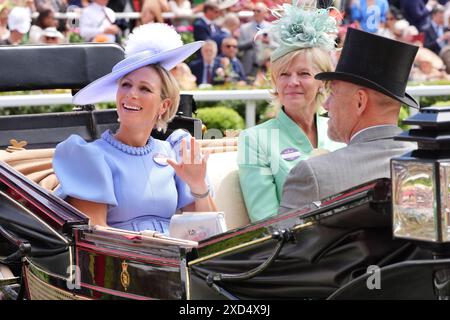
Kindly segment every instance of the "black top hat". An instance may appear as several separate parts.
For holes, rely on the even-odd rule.
[[[325,72],[317,74],[315,78],[319,80],[342,80],[373,89],[397,100],[409,106],[416,108],[420,107],[418,103],[415,99],[405,92],[407,82],[418,47],[355,29],[349,28],[346,37],[343,49],[335,71],[336,72]]]

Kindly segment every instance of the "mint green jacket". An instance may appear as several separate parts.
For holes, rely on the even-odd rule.
[[[327,125],[328,119],[320,116],[316,116],[318,135],[318,147],[315,151],[304,131],[281,109],[276,118],[245,130],[239,135],[238,144],[238,156],[239,176],[241,188],[250,219],[252,222],[266,218],[276,214],[280,204],[283,186],[289,172],[299,161],[307,159],[323,150],[333,151],[346,145],[334,142],[327,137]]]

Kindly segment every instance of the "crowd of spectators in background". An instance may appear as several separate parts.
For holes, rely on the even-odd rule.
[[[123,38],[137,25],[153,22],[166,22],[173,25],[181,33],[191,34],[191,40],[206,40],[205,44],[201,51],[187,64],[180,65],[172,71],[183,90],[220,85],[246,86],[251,85],[260,87],[269,85],[267,74],[270,70],[270,54],[279,44],[267,34],[263,32],[273,18],[269,11],[288,0],[195,0],[0,0],[0,44],[5,45],[30,44],[58,44],[72,42],[74,34],[78,35],[78,41],[93,42],[116,42],[120,44]],[[450,2],[446,0],[320,0],[316,3],[323,8],[333,6],[340,11],[334,16],[341,21],[337,38],[337,47],[342,46],[347,29],[351,27],[420,46],[410,78],[411,81],[450,80]],[[139,19],[116,19],[117,12],[140,12]],[[79,12],[79,19],[56,18],[57,14],[69,12]],[[164,18],[164,12],[173,13],[169,18]],[[335,63],[340,53],[336,50]]]

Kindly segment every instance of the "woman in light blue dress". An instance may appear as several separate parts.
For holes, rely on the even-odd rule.
[[[179,35],[169,26],[162,24],[152,24],[139,27],[131,35],[126,50],[126,58],[114,66],[111,73],[95,81],[74,95],[74,104],[88,104],[109,100],[114,93],[120,124],[118,131],[114,133],[107,131],[102,134],[101,138],[91,143],[85,142],[80,136],[72,135],[56,147],[53,165],[61,186],[55,191],[58,195],[89,216],[91,224],[120,228],[133,231],[150,230],[167,233],[170,219],[177,210],[186,211],[217,211],[206,182],[206,171],[207,155],[202,156],[198,142],[183,130],[174,131],[165,142],[150,136],[152,129],[165,130],[169,121],[175,116],[179,100],[179,89],[175,80],[168,71],[200,48],[202,42],[196,42],[183,46]]]

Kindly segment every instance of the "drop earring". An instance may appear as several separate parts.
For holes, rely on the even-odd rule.
[[[161,121],[161,115],[160,113],[157,119],[157,130],[159,132],[163,131],[162,130],[162,129],[160,125],[158,123],[159,122]]]

